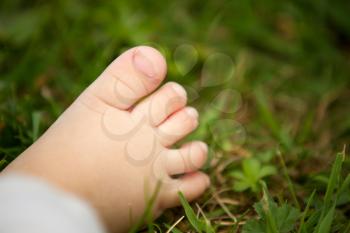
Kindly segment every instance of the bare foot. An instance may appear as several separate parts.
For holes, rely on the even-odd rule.
[[[20,172],[40,177],[61,188],[75,194],[88,201],[98,212],[110,231],[117,232],[124,232],[139,219],[145,209],[147,195],[151,196],[158,182],[162,183],[154,207],[154,217],[158,216],[164,209],[175,206],[179,203],[177,191],[182,191],[188,200],[193,200],[202,194],[209,185],[209,177],[197,170],[206,162],[207,146],[202,142],[193,142],[176,149],[168,148],[194,130],[198,123],[198,114],[196,110],[186,106],[186,91],[177,83],[168,83],[154,91],[166,76],[166,62],[159,52],[150,47],[140,46],[127,51],[115,60],[78,98],[60,117],[41,138],[9,165],[4,172]],[[176,180],[171,176],[185,174]]]

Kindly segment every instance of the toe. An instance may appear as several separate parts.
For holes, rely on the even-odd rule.
[[[208,149],[206,144],[202,142],[193,142],[183,146],[183,147],[177,150],[171,150],[165,155],[166,157],[165,161],[166,161],[165,167],[169,175],[176,175],[195,171],[201,168],[204,164],[207,158],[207,153]]]
[[[161,204],[163,208],[170,208],[179,205],[180,201],[179,200],[179,192],[182,192],[185,197],[189,202],[197,198],[203,194],[205,190],[209,187],[210,183],[209,177],[205,174],[201,172],[196,172],[194,173],[190,173],[185,175],[180,178],[173,181],[173,182],[167,190],[162,196],[162,200]]]
[[[140,46],[131,49],[125,52],[112,62],[94,83],[89,87],[90,93],[107,104],[120,109],[128,109],[141,98],[147,95],[157,88],[164,78],[166,73],[166,62],[163,56],[158,51],[153,48],[145,46]]]
[[[160,125],[159,125],[157,130],[159,137],[159,139],[163,146],[170,146],[177,142],[195,129],[198,125],[198,114],[197,110],[191,107],[187,107],[175,113]]]
[[[151,95],[135,106],[131,114],[138,116],[136,117],[141,117],[145,116],[149,122],[152,126],[156,126],[163,122],[165,119],[173,113],[182,108],[186,105],[186,92],[184,88],[180,85],[176,83],[170,82],[162,87],[157,91]]]

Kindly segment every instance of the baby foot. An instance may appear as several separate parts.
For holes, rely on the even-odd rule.
[[[5,172],[21,172],[41,177],[54,184],[85,199],[94,206],[110,231],[124,232],[141,217],[144,211],[148,196],[152,195],[159,180],[161,184],[153,209],[155,218],[165,209],[179,204],[178,191],[182,191],[188,200],[193,200],[202,194],[209,185],[209,177],[198,170],[206,161],[207,147],[203,142],[193,142],[185,145],[178,149],[170,149],[172,145],[195,129],[198,123],[198,113],[194,108],[186,107],[186,91],[177,83],[168,83],[155,91],[166,75],[166,62],[159,52],[150,47],[140,46],[127,51],[110,64],[106,69],[78,98],[47,131],[43,136],[6,168]],[[182,175],[178,178],[173,178],[173,175]]]

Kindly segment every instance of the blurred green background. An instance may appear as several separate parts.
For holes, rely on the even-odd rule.
[[[272,131],[278,131],[277,127],[285,127],[294,137],[298,134],[311,134],[316,126],[317,130],[313,136],[319,139],[323,136],[330,148],[342,145],[349,134],[350,127],[349,108],[349,89],[350,21],[348,16],[350,8],[348,1],[305,1],[301,0],[284,2],[275,0],[255,1],[94,1],[63,0],[37,1],[4,0],[0,4],[0,112],[0,154],[8,159],[12,158],[32,142],[72,101],[119,53],[132,46],[146,44],[159,48],[167,58],[169,66],[169,79],[195,88],[201,75],[201,66],[209,55],[217,52],[226,54],[232,58],[235,65],[235,73],[229,85],[243,95],[243,101],[252,114],[245,114],[245,128],[260,119],[257,115],[254,100],[257,92],[265,94],[274,116],[282,126],[267,122],[267,128],[272,127]],[[199,59],[194,68],[184,75],[179,72],[174,64],[174,52],[177,47],[188,43],[198,51]],[[223,87],[219,85],[200,92],[200,101],[209,102],[211,97],[210,93],[220,91]],[[33,123],[40,114],[40,127],[33,128]],[[299,125],[317,123],[308,129]],[[310,135],[301,135],[303,140],[308,140]],[[257,132],[248,133],[248,140]],[[214,73],[217,79],[221,78],[219,72]],[[299,129],[307,132],[298,132]]]
[[[211,159],[217,154],[225,156],[223,160],[228,161],[236,156],[249,156],[281,149],[284,155],[292,177],[301,187],[310,181],[304,177],[326,170],[333,160],[335,152],[341,151],[350,138],[350,17],[350,1],[298,0],[291,1],[263,0],[201,1],[197,0],[163,1],[146,1],[39,0],[35,1],[21,0],[1,0],[0,5],[0,164],[2,168],[35,140],[60,114],[88,84],[92,82],[115,57],[127,48],[142,44],[154,46],[166,56],[169,68],[167,78],[186,86],[190,93],[190,104],[198,108],[202,115],[200,129],[192,136],[208,141],[212,150]],[[220,66],[220,59],[206,70],[206,62],[212,54],[223,54],[233,61],[233,75],[227,80],[222,77],[225,67]],[[212,80],[219,80],[215,85],[203,86],[202,80],[206,71]],[[231,183],[224,178],[215,185],[221,187]],[[227,89],[234,91],[234,95],[217,95]],[[179,50],[184,44],[194,51]],[[225,111],[234,105],[238,105],[234,111]],[[236,98],[242,99],[240,105]],[[241,131],[237,132],[237,123]]]

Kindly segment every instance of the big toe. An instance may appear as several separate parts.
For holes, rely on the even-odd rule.
[[[123,110],[128,109],[136,102],[156,89],[165,77],[167,68],[166,67],[166,61],[159,51],[151,47],[145,46],[139,46],[128,50],[122,54],[110,64],[100,76],[89,88],[89,92],[103,102],[109,105]]]

